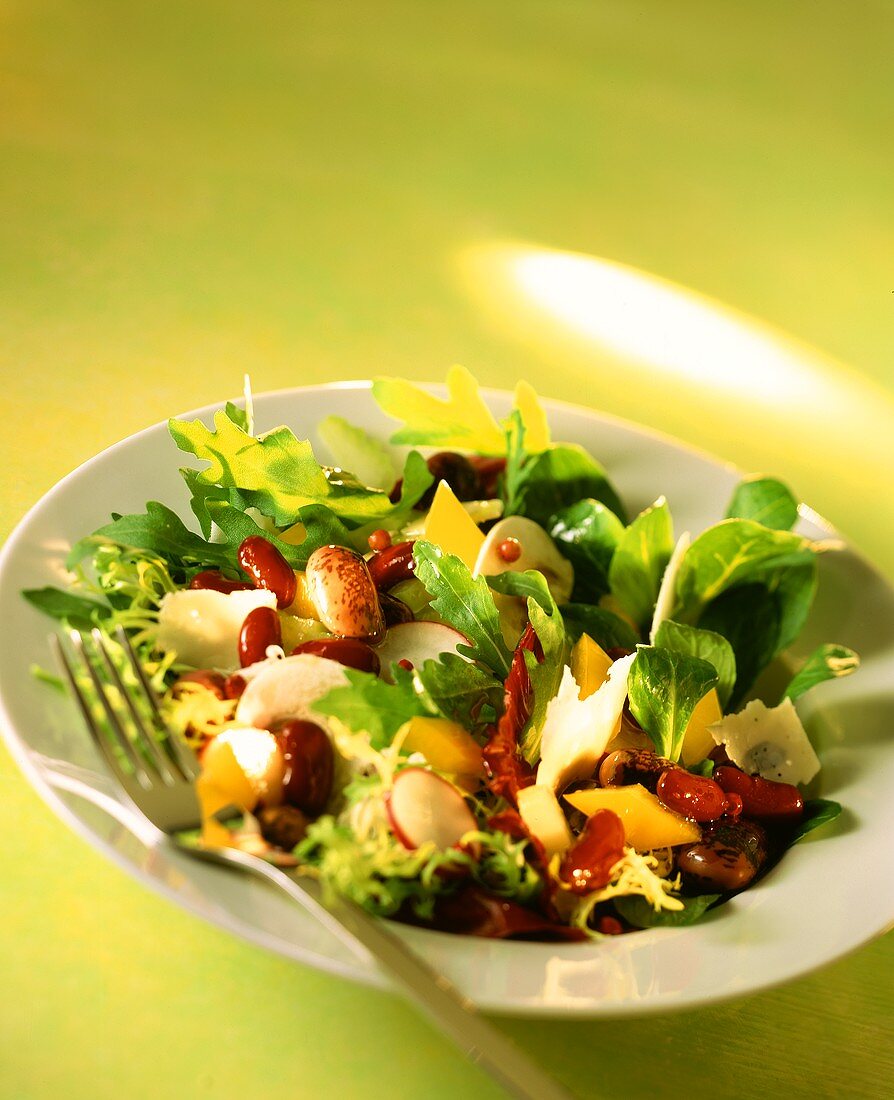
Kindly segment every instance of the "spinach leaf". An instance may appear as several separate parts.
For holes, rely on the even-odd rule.
[[[842,806],[836,801],[824,799],[815,799],[805,802],[803,815],[792,836],[790,843],[792,845],[798,842],[814,830],[838,818],[842,812]]]
[[[607,609],[592,605],[572,603],[561,606],[561,611],[565,622],[567,635],[571,643],[575,643],[583,633],[587,633],[604,650],[615,648],[622,648],[628,651],[633,651],[640,640],[638,636],[626,621]]]
[[[22,594],[26,600],[39,610],[51,617],[66,623],[77,629],[89,629],[111,614],[110,608],[93,600],[51,587],[24,590]]]
[[[791,491],[784,483],[773,478],[753,477],[744,480],[737,486],[726,513],[727,518],[740,518],[755,521],[775,530],[790,531],[797,521],[798,513],[798,503]]]
[[[727,590],[743,584],[766,580],[768,574],[789,566],[805,565],[813,561],[814,549],[809,540],[789,532],[773,530],[749,519],[728,519],[708,529],[695,539],[681,562],[676,588],[679,604],[672,617],[681,622],[696,622],[704,608]]]
[[[346,668],[345,673],[349,685],[334,688],[314,703],[314,709],[323,715],[338,719],[354,733],[369,733],[372,747],[379,750],[389,745],[400,728],[414,716],[431,716],[435,711],[415,689],[414,674],[395,665],[393,669],[395,683],[388,683],[372,673]]]
[[[512,487],[512,492],[507,502],[506,514],[520,514],[546,526],[552,516],[564,508],[585,498],[592,498],[603,503],[620,518],[624,517],[624,509],[602,466],[581,447],[571,444],[554,444],[538,454],[528,454]]]
[[[635,927],[642,929],[656,927],[677,927],[690,925],[700,920],[707,910],[717,902],[722,895],[718,894],[707,894],[699,896],[679,898],[685,908],[681,910],[655,910],[645,898],[637,895],[631,895],[613,898],[613,903],[616,910],[622,918]]]
[[[551,518],[548,530],[561,552],[574,565],[575,577],[572,598],[577,601],[594,603],[609,590],[609,568],[612,557],[625,528],[615,513],[599,501],[589,498],[575,503],[559,511]]]
[[[782,698],[795,699],[814,686],[829,679],[846,676],[856,671],[860,664],[859,656],[851,648],[833,644],[825,644],[820,646],[812,653],[792,680]]]
[[[717,674],[713,666],[699,658],[651,646],[639,646],[628,679],[629,703],[631,712],[653,742],[658,754],[675,761],[679,758],[687,725],[697,703],[717,681]]]
[[[436,660],[432,659],[425,661],[417,671],[418,677],[428,696],[443,716],[456,722],[472,733],[478,732],[493,721],[502,707],[503,684],[488,672],[453,653],[444,653]]]
[[[234,565],[234,556],[226,546],[209,542],[188,529],[173,511],[158,502],[148,502],[145,513],[114,516],[113,521],[74,545],[66,562],[67,568],[72,569],[103,544],[115,544],[135,549],[150,551],[157,554],[167,562],[201,564],[207,567],[223,567]]]
[[[461,632],[469,639],[470,645],[461,647],[461,651],[489,668],[502,680],[508,675],[511,655],[503,638],[499,616],[492,594],[484,577],[473,578],[469,569],[457,556],[445,554],[439,547],[423,540],[417,540],[414,545],[415,575],[432,598],[431,605],[443,620]]]
[[[663,497],[639,514],[620,536],[610,564],[608,578],[612,594],[622,608],[640,627],[650,619],[656,602],[661,581],[673,549],[673,526],[667,503]]]
[[[736,660],[732,646],[726,638],[715,632],[677,623],[672,620],[665,620],[659,627],[653,643],[658,647],[700,658],[713,665],[718,677],[716,689],[722,707],[726,706],[736,681]]]

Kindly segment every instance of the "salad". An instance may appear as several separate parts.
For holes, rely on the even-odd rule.
[[[818,647],[780,691],[760,688],[805,625],[817,585],[817,556],[836,547],[795,534],[797,499],[775,478],[742,480],[717,523],[702,532],[676,532],[664,497],[630,516],[603,466],[581,446],[552,440],[545,413],[533,389],[519,382],[509,416],[497,421],[468,371],[453,367],[442,399],[402,379],[378,378],[371,396],[399,426],[387,443],[332,415],[319,425],[317,449],[284,426],[256,435],[248,387],[243,407],[229,402],[212,422],[171,420],[176,446],[199,463],[180,470],[191,495],[191,523],[157,501],[138,514],[119,515],[70,549],[70,586],[26,591],[27,600],[73,629],[101,629],[126,681],[131,672],[113,634],[123,626],[160,698],[169,728],[196,748],[203,769],[196,785],[204,824],[191,843],[236,846],[308,874],[377,915],[458,934],[571,941],[695,921],[762,877],[794,842],[841,812],[837,803],[808,796],[821,765],[798,716],[796,701],[816,684],[856,670],[855,652],[834,643]]]

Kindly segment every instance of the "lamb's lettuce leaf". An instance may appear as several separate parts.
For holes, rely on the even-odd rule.
[[[679,927],[693,924],[702,918],[706,911],[720,899],[721,894],[706,894],[692,897],[680,897],[683,908],[679,910],[656,910],[644,897],[636,895],[621,896],[613,899],[613,905],[620,916],[634,927],[642,929],[656,927]]]
[[[687,725],[698,702],[717,681],[717,673],[712,665],[699,658],[652,646],[639,646],[628,679],[629,705],[633,715],[651,739],[658,754],[675,761],[679,758]]]
[[[603,467],[580,446],[573,444],[555,444],[538,454],[527,454],[522,463],[516,465],[517,472],[512,479],[512,469],[508,464],[506,483],[508,488],[505,515],[519,514],[547,527],[552,516],[563,509],[585,498],[591,498],[601,502],[622,519],[625,515],[624,508]]]
[[[805,802],[803,814],[794,831],[790,840],[790,844],[795,844],[816,829],[821,827],[838,818],[842,812],[842,806],[836,801],[825,799],[813,799]]]
[[[788,531],[796,524],[798,516],[798,503],[791,491],[785,484],[776,479],[764,477],[752,477],[742,481],[735,490],[726,513],[727,518],[738,518],[752,520],[772,529]]]
[[[721,635],[711,631],[677,623],[672,620],[666,620],[660,624],[653,642],[658,647],[705,660],[713,666],[718,676],[716,689],[722,707],[726,706],[736,681],[736,663],[735,654],[729,641]]]
[[[51,587],[45,587],[38,589],[29,589],[22,592],[23,597],[36,608],[49,616],[65,623],[76,629],[90,629],[111,615],[111,608],[96,601],[70,592]]]
[[[807,659],[788,686],[783,697],[794,700],[819,683],[832,679],[847,676],[856,671],[860,663],[859,657],[855,651],[847,647],[834,644],[825,644],[818,647]]]
[[[590,498],[578,501],[559,511],[551,518],[548,529],[559,550],[574,566],[574,588],[571,598],[582,603],[594,603],[609,590],[609,565],[624,531],[624,525],[614,512],[598,500]]]
[[[666,502],[663,497],[638,515],[620,535],[609,568],[608,578],[612,594],[622,609],[641,627],[650,620],[657,598],[662,578],[674,547],[672,519]]]
[[[473,579],[469,569],[458,556],[446,554],[434,544],[419,539],[414,545],[415,575],[432,598],[431,605],[441,618],[469,638],[469,645],[460,647],[462,652],[483,664],[502,680],[508,675],[511,654],[503,638],[499,615],[487,581],[483,576]]]
[[[570,642],[575,643],[583,633],[587,633],[604,650],[615,648],[622,648],[628,651],[635,649],[640,639],[636,633],[626,621],[611,611],[594,605],[571,603],[562,606],[561,610]]]

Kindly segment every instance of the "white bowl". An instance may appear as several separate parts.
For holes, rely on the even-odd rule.
[[[894,917],[894,796],[894,591],[858,554],[848,549],[821,558],[819,597],[795,653],[802,657],[823,640],[851,645],[864,662],[856,676],[816,688],[798,705],[823,763],[819,792],[844,804],[843,817],[794,849],[759,883],[693,927],[644,931],[596,943],[556,945],[489,941],[396,926],[400,935],[484,1008],[507,1013],[563,1016],[634,1015],[704,1004],[769,987],[830,962],[884,931]],[[188,517],[187,494],[177,471],[182,458],[161,423],[115,445],[74,471],[45,496],[17,527],[0,556],[0,716],[9,747],[26,775],[52,809],[78,833],[139,879],[195,913],[279,954],[358,981],[384,984],[379,971],[361,964],[301,911],[263,884],[153,847],[153,837],[121,806],[70,701],[34,679],[30,667],[50,664],[46,637],[55,625],[24,602],[20,589],[64,582],[63,562],[69,543],[106,522],[110,512],[142,511],[147,500],[161,500]],[[582,443],[605,464],[632,512],[665,493],[679,530],[699,531],[721,517],[739,475],[734,469],[654,432],[582,408],[547,402],[554,438]],[[366,382],[266,393],[254,399],[258,431],[284,422],[305,437],[331,411],[384,436],[394,427],[373,405]],[[803,508],[799,530],[814,537],[830,534],[819,518]],[[509,394],[489,393],[488,402],[501,415],[509,409]],[[211,407],[188,415],[210,417]]]

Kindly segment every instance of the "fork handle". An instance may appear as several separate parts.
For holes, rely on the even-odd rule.
[[[338,898],[324,901],[315,897],[293,878],[272,864],[235,849],[216,849],[188,847],[172,841],[179,850],[207,861],[236,867],[267,879],[296,901],[360,957],[372,959],[412,1004],[472,1062],[500,1083],[509,1095],[525,1100],[573,1100],[572,1094],[532,1061],[510,1040],[481,1018],[473,1002],[467,998],[443,975],[436,972],[380,922],[351,902]]]

